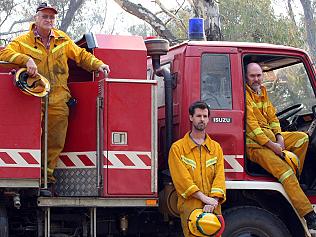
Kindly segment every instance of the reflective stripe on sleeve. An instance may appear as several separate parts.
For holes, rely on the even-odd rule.
[[[225,193],[222,189],[218,188],[212,188],[211,190],[211,194],[219,193],[223,195],[225,198]]]
[[[11,62],[12,63],[17,56],[21,55],[21,53],[16,53],[10,58],[9,62]]]
[[[247,137],[246,138],[246,143],[247,145],[254,144],[258,145],[258,143],[257,143],[251,139]]]
[[[280,127],[280,123],[278,122],[271,122],[273,123],[269,123],[271,124],[269,125],[271,129],[274,128],[279,128]]]
[[[185,198],[187,197],[187,193],[188,193],[195,187],[197,186],[195,185],[191,185],[185,192],[180,195]]]
[[[248,135],[248,136],[253,138],[254,137],[258,135],[264,134],[264,133],[260,127],[258,128],[257,128],[252,131],[246,134]]]
[[[92,67],[93,64],[95,60],[96,62],[96,58],[93,57],[91,60],[90,64]]]

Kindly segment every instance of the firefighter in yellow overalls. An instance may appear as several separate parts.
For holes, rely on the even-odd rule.
[[[282,150],[287,150],[295,153],[299,160],[300,166],[298,172],[302,172],[304,161],[308,146],[308,135],[302,132],[281,132],[280,124],[278,119],[275,114],[276,110],[269,99],[267,93],[266,88],[262,86],[263,74],[261,67],[256,63],[249,63],[246,68],[246,94],[247,114],[246,133],[247,155],[248,159],[258,164],[278,179],[283,186],[293,205],[300,216],[306,218],[308,229],[316,229],[316,215],[310,202],[302,190],[297,178],[289,165],[279,157],[283,155]]]
[[[173,182],[178,195],[178,209],[180,214],[183,232],[185,236],[196,236],[189,232],[188,223],[188,218],[192,211],[198,208],[203,208],[203,212],[213,212],[216,214],[221,214],[220,204],[224,202],[226,198],[226,194],[224,170],[224,158],[222,150],[219,144],[210,138],[207,134],[205,130],[209,120],[209,116],[210,112],[207,104],[199,101],[192,104],[189,109],[190,119],[193,128],[184,137],[173,144],[170,150],[169,157],[169,167]]]
[[[4,49],[0,53],[0,60],[9,62],[17,65],[21,67],[26,67],[29,76],[34,77],[39,73],[49,80],[51,87],[51,91],[49,95],[48,116],[48,183],[54,183],[55,181],[53,174],[60,152],[63,150],[67,131],[69,110],[67,103],[71,97],[67,82],[69,74],[69,70],[67,62],[70,59],[74,60],[77,64],[87,70],[92,71],[96,70],[109,72],[109,66],[105,64],[84,49],[79,47],[71,40],[67,34],[54,28],[57,11],[54,7],[50,6],[46,3],[41,3],[36,10],[35,23],[30,24],[30,31],[16,38]]]

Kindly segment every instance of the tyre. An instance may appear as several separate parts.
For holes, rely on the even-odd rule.
[[[9,237],[9,229],[8,220],[7,211],[5,207],[0,207],[0,236],[3,237]]]
[[[261,208],[250,206],[242,206],[240,207],[232,208],[224,211],[223,214],[225,221],[226,226],[222,237],[291,237],[291,235],[284,223],[275,215]]]

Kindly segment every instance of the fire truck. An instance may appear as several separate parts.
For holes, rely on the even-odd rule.
[[[13,82],[12,69],[17,69],[14,65],[2,62],[0,68],[0,236],[50,236],[54,237],[79,236],[183,236],[176,205],[177,197],[168,168],[168,151],[173,141],[182,137],[190,129],[188,106],[196,100],[205,100],[211,108],[211,116],[207,131],[213,139],[220,143],[224,151],[227,199],[222,208],[226,224],[224,237],[243,237],[247,236],[266,237],[295,237],[314,236],[309,231],[304,220],[299,217],[280,183],[260,167],[247,159],[245,148],[245,125],[246,119],[244,66],[251,61],[259,62],[264,71],[264,82],[273,103],[277,108],[283,131],[304,131],[310,135],[310,144],[300,182],[312,204],[316,204],[316,132],[316,85],[315,70],[311,60],[305,51],[296,48],[266,44],[199,41],[187,41],[169,48],[165,40],[157,39],[145,40],[138,36],[101,35],[88,33],[77,43],[111,66],[110,76],[85,71],[69,60],[69,88],[77,103],[70,108],[69,122],[66,143],[54,174],[57,180],[52,198],[38,195],[41,184],[41,167],[45,167],[41,159],[41,151],[45,146],[45,139],[42,141],[41,99],[21,92]]]

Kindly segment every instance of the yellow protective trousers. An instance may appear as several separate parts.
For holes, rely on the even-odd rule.
[[[289,165],[271,150],[263,146],[258,148],[250,147],[247,148],[247,155],[250,160],[258,164],[278,179],[283,186],[285,191],[289,197],[295,209],[297,210],[298,214],[302,217],[313,210],[312,206],[305,194],[302,190],[298,181],[293,171]],[[306,133],[300,132],[283,132],[280,134],[284,137],[285,149],[291,151],[296,154],[299,158],[300,162],[300,166],[299,171],[301,173],[303,166],[308,145],[308,137]]]
[[[69,109],[66,103],[67,103],[71,95],[62,87],[55,87],[49,97],[48,112],[48,129],[47,146],[48,150],[47,165],[47,169],[48,183],[55,183],[55,179],[53,175],[54,170],[57,165],[58,158],[64,147],[68,125],[68,121]],[[44,133],[42,133],[42,144],[44,144]],[[44,149],[42,149],[42,162],[44,158]],[[44,112],[44,103],[42,109],[42,115]]]

